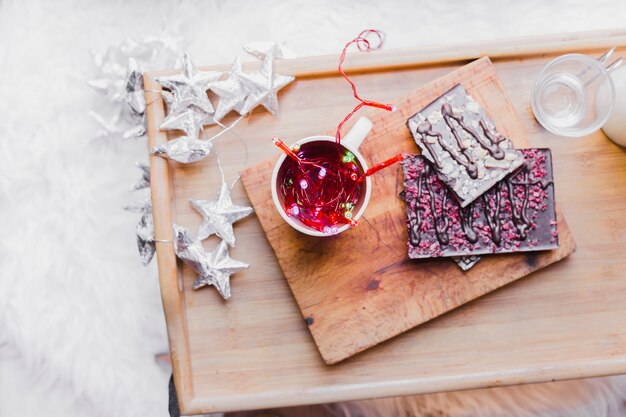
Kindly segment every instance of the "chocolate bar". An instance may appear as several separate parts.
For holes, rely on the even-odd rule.
[[[409,234],[408,253],[410,258],[450,257],[522,251],[536,251],[558,248],[558,239],[551,154],[549,149],[526,149],[520,151],[525,161],[517,170],[482,195],[467,207],[463,207],[453,198],[450,190],[440,178],[431,163],[424,156],[408,155],[403,162],[404,180],[404,198],[406,202],[407,224]]]
[[[456,256],[452,257],[452,260],[461,270],[466,271],[470,270],[473,267],[480,261],[481,257],[473,255],[465,255],[463,256]],[[406,204],[406,194],[404,190],[400,192],[400,197]]]
[[[480,261],[481,257],[479,256],[469,255],[465,255],[467,256],[452,257],[453,260],[458,266],[461,270],[466,271],[470,270],[473,267]]]
[[[492,120],[488,117],[483,108],[467,94],[462,85],[458,84],[413,116],[407,121],[407,125],[417,144],[422,149],[422,155],[432,162],[441,179],[450,187],[463,208],[467,206],[502,179],[525,162],[521,153],[513,147],[512,142],[497,131]]]

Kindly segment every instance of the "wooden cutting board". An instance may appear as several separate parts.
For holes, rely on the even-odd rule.
[[[470,272],[463,272],[449,259],[414,261],[408,259],[404,203],[397,197],[402,188],[401,166],[380,171],[373,178],[373,189],[371,201],[358,227],[332,238],[315,238],[298,233],[283,221],[273,205],[270,189],[270,179],[276,157],[248,168],[241,173],[242,182],[320,352],[326,364],[333,364],[386,340],[561,259],[575,251],[575,244],[570,230],[558,207],[557,214],[560,247],[554,251],[484,257]],[[360,149],[370,166],[401,152],[420,153],[404,123],[408,118],[459,82],[482,105],[493,119],[499,131],[511,139],[517,148],[528,147],[527,138],[490,60],[484,57],[417,89],[394,103],[399,107],[397,112],[370,111],[368,115],[373,123],[373,129]],[[330,119],[328,129],[335,123]]]

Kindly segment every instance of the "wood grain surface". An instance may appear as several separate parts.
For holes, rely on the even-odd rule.
[[[328,238],[311,237],[296,231],[281,218],[272,201],[270,186],[275,157],[243,170],[241,176],[245,189],[296,299],[325,363],[334,364],[565,257],[575,250],[574,240],[562,214],[557,211],[560,248],[550,251],[486,256],[470,271],[464,272],[448,258],[428,260],[409,260],[407,253],[406,204],[397,196],[402,189],[402,172],[400,164],[372,176],[372,198],[358,226],[336,236]],[[511,139],[517,148],[528,147],[528,140],[489,58],[483,57],[415,90],[408,95],[393,101],[399,107],[397,112],[370,112],[374,128],[359,149],[370,166],[400,153],[420,153],[406,125],[406,120],[459,83],[485,108],[500,132]]]
[[[159,276],[177,389],[184,414],[284,406],[585,377],[626,372],[626,329],[622,320],[626,313],[626,283],[623,272],[626,268],[626,153],[599,132],[584,138],[568,139],[550,134],[535,122],[529,108],[530,87],[541,68],[561,51],[578,51],[598,56],[610,45],[626,45],[626,29],[493,42],[486,45],[434,47],[347,56],[362,96],[387,103],[466,64],[474,52],[495,51],[500,58],[492,60],[532,146],[552,148],[557,199],[577,242],[577,251],[569,257],[333,366],[324,364],[259,221],[253,215],[236,224],[237,246],[231,250],[231,257],[251,263],[250,269],[232,276],[233,298],[226,303],[211,289],[192,291],[193,270],[175,261],[171,244],[157,244]],[[279,94],[281,111],[277,118],[259,109],[214,143],[230,182],[242,169],[277,155],[270,137],[280,135],[286,142],[331,129],[355,103],[342,77],[321,75],[337,64],[338,55],[276,62],[276,70],[301,76]],[[213,198],[219,190],[219,174],[214,157],[188,167],[151,156],[154,220],[158,240],[171,238],[171,221],[195,229],[202,219],[189,205],[188,198]],[[158,131],[164,108],[154,78],[155,72],[144,75],[147,89],[149,139],[151,147],[176,135]],[[238,184],[232,196],[236,203],[248,203],[242,184]],[[209,239],[204,246],[210,251],[218,242]],[[620,47],[617,55],[624,55],[626,48]],[[207,129],[207,136],[218,131]]]

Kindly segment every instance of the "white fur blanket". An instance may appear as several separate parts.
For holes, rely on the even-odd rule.
[[[0,1],[0,248],[0,416],[165,416],[168,372],[155,363],[154,354],[168,350],[155,267],[142,268],[136,252],[134,230],[137,217],[119,209],[136,196],[127,191],[139,174],[132,162],[147,159],[145,141],[112,142],[92,140],[98,127],[86,113],[102,100],[86,83],[95,74],[89,50],[101,51],[125,38],[159,34],[165,30],[185,38],[185,47],[199,64],[231,62],[246,42],[271,39],[281,41],[300,55],[338,52],[344,42],[365,28],[375,27],[387,32],[386,48],[615,27],[626,23],[626,7],[622,1],[447,1],[429,0],[409,2],[372,0],[337,2],[329,0],[280,2],[150,1]],[[623,414],[626,382],[622,377],[435,395],[366,403],[365,414],[390,416],[421,415],[488,416],[521,415],[599,416]]]

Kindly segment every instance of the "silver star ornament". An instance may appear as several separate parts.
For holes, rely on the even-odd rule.
[[[141,261],[144,266],[147,266],[151,261],[156,251],[152,210],[151,204],[150,207],[144,212],[142,214],[136,228],[137,241],[137,245]]]
[[[197,289],[207,286],[214,286],[224,299],[228,299],[231,297],[230,276],[235,273],[248,268],[249,264],[234,260],[229,257],[228,246],[225,241],[221,241],[215,250],[211,252],[206,252],[200,240],[192,235],[188,230],[183,227],[174,224],[174,249],[177,257],[190,266],[198,273],[198,277],[193,283],[192,288]]]
[[[148,198],[134,202],[126,206],[124,210],[142,213],[140,219],[136,227],[137,245],[141,261],[144,266],[147,266],[151,261],[155,253],[156,248],[155,246],[154,229],[151,198],[149,196]]]
[[[185,164],[189,163],[193,163],[203,159],[209,155],[212,149],[212,142],[208,140],[199,140],[198,138],[191,136],[185,135],[168,141],[164,144],[153,148],[153,154],[164,157],[166,157],[177,162]]]
[[[98,134],[99,137],[120,136],[124,139],[143,136],[146,131],[145,100],[143,86],[143,78],[135,59],[131,57],[127,60],[128,64],[126,70],[120,65],[102,65],[102,71],[107,70],[106,77],[90,81],[90,85],[105,95],[115,106],[108,116],[94,111],[90,111],[91,116],[100,124],[101,130]]]
[[[220,190],[217,199],[211,201],[190,199],[191,206],[202,215],[203,219],[198,231],[198,238],[202,240],[207,238],[212,235],[215,234],[232,246],[234,246],[236,241],[232,224],[254,212],[252,208],[247,206],[241,206],[233,204],[231,198],[230,191],[226,183],[222,182]]]
[[[137,116],[145,116],[146,106],[145,96],[143,86],[143,74],[138,70],[138,65],[135,59],[129,58],[128,72],[126,76],[127,80],[125,87],[126,94],[125,96],[125,100],[134,114]]]
[[[278,112],[278,103],[277,92],[284,87],[293,81],[296,77],[277,74],[273,73],[273,54],[267,54],[263,59],[260,69],[255,72],[250,74],[242,73],[238,77],[248,91],[248,94],[241,110],[241,114],[247,114],[259,105],[261,105],[274,115]]]
[[[170,90],[176,98],[177,102],[177,112],[193,105],[207,113],[214,114],[214,108],[207,95],[207,91],[213,83],[220,79],[223,73],[215,71],[204,72],[196,70],[190,58],[189,54],[184,53],[182,68],[181,72],[173,75],[157,77],[156,81],[160,83],[165,88]]]
[[[199,108],[192,106],[185,108],[178,104],[175,95],[163,90],[162,95],[164,100],[170,110],[159,127],[162,130],[183,130],[188,136],[198,137],[202,126],[216,123],[212,114],[206,112]]]
[[[128,39],[118,45],[109,47],[103,54],[94,53],[93,57],[97,72],[97,77],[88,83],[106,97],[106,102],[101,103],[95,109],[89,112],[101,127],[96,137],[107,138],[122,138],[127,139],[145,135],[146,118],[145,113],[145,100],[143,88],[142,69],[169,67],[175,65],[179,40],[166,35],[159,37],[143,37],[136,39]]]
[[[218,81],[213,84],[211,89],[219,98],[214,117],[216,121],[220,121],[225,115],[234,110],[243,115],[242,108],[249,91],[242,82],[239,77],[243,74],[242,70],[241,59],[237,57],[227,75],[229,76],[224,80]]]

